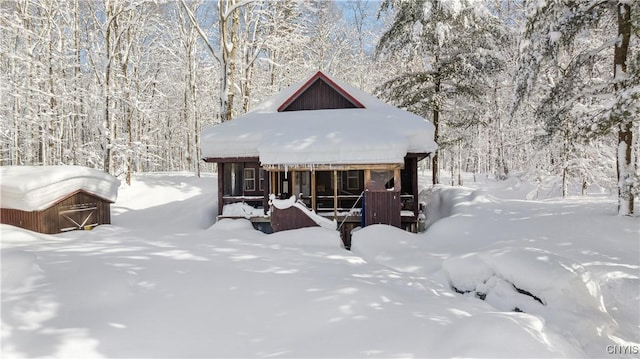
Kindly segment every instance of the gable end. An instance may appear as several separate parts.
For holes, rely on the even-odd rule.
[[[362,104],[321,72],[318,72],[278,108],[278,112],[308,110],[333,109],[364,108]]]

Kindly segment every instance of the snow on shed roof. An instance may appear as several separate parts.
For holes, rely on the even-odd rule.
[[[307,80],[284,89],[249,112],[232,121],[225,122],[203,130],[201,139],[202,157],[210,158],[258,157],[263,165],[300,165],[402,163],[406,153],[428,153],[436,150],[433,124],[421,117],[387,104],[368,94],[345,83],[318,72]],[[289,103],[317,78],[321,78],[341,92],[362,104],[363,108],[313,110],[278,112],[284,104]]]
[[[0,171],[0,207],[16,209],[24,211],[36,211],[45,209],[74,192],[81,190],[115,203],[120,182],[113,176],[102,171],[82,166],[1,166]]]

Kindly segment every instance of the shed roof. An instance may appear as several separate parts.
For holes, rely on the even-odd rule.
[[[368,94],[328,75],[319,72],[302,82],[291,86],[277,93],[251,111],[233,120],[216,125],[203,130],[201,139],[202,157],[210,158],[258,157],[263,165],[321,165],[344,164],[400,164],[408,153],[429,153],[438,149],[434,139],[434,125],[421,117],[387,104]],[[288,111],[282,111],[319,79],[324,81],[340,94],[356,105],[356,108]]]
[[[115,202],[120,182],[110,174],[92,168],[80,166],[1,166],[0,171],[0,207],[16,209],[24,211],[37,211],[45,209],[62,199],[79,191],[83,191],[111,202]]]

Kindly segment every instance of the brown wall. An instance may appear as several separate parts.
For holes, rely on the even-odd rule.
[[[298,208],[292,207],[285,209],[277,209],[276,207],[272,207],[271,214],[271,224],[274,232],[295,229],[319,226],[314,221],[305,214]]]
[[[44,222],[42,219],[43,215],[41,211],[27,212],[19,210],[3,208],[0,211],[0,223],[12,225],[34,231],[44,233],[57,233],[47,231],[44,227]],[[57,228],[57,223],[55,225]]]
[[[247,201],[252,206],[261,203],[265,209],[268,199],[266,195],[268,192],[269,181],[268,177],[269,173],[265,170],[262,184],[263,188],[260,190],[260,166],[256,158],[256,161],[230,162],[218,162],[218,215],[222,215],[224,205],[228,203],[239,202],[246,201],[240,198],[246,196],[264,196],[263,201]],[[228,190],[229,183],[225,183],[225,180],[230,180],[225,178],[225,170],[231,170],[232,166],[238,166],[240,179],[238,183],[240,187],[239,192],[234,196],[239,199],[228,199],[225,203],[224,196],[231,196]],[[251,191],[244,189],[244,169],[252,168],[254,170],[255,178],[255,190]]]
[[[282,111],[312,110],[323,109],[333,109],[356,108],[354,104],[335,90],[321,79],[318,79],[303,93]]]
[[[82,191],[77,191],[46,209],[39,211],[23,211],[15,209],[4,208],[0,209],[0,223],[8,224],[34,231],[42,233],[51,234],[60,233],[62,228],[67,226],[61,221],[59,212],[75,205],[94,203],[96,207],[92,219],[91,223],[106,224],[111,224],[110,211],[110,202],[101,198]]]

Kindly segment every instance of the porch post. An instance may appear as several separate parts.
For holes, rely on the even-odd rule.
[[[412,179],[412,190],[414,205],[414,214],[415,218],[418,218],[419,212],[419,205],[420,207],[419,200],[418,180],[418,176],[417,172],[418,170],[417,163],[418,163],[417,158],[412,158],[410,162],[411,163]]]
[[[298,194],[297,192],[296,194],[296,172],[295,170],[291,170],[290,172],[291,180],[291,194],[292,196],[296,196],[296,200],[300,198],[297,198]]]
[[[365,182],[364,186],[365,190],[369,189],[370,184],[371,174],[370,169],[365,169],[364,172],[364,182]]]
[[[217,215],[222,215],[224,203],[223,196],[224,198],[224,168],[225,164],[222,162],[218,162],[217,164],[218,178],[218,211]]]
[[[268,200],[269,202],[269,196],[271,184],[271,171],[267,172],[266,169],[263,169],[263,197],[264,195],[263,202],[264,214],[266,215],[269,209]]]
[[[313,169],[311,172],[311,202],[312,210],[315,212],[317,208],[316,189],[316,173]]]
[[[334,170],[333,172],[334,182],[333,180],[334,194],[334,219],[338,220],[337,219],[338,197],[338,185],[337,170]]]
[[[273,171],[270,171],[270,194],[278,195],[277,194],[277,184],[275,171],[271,170]]]

